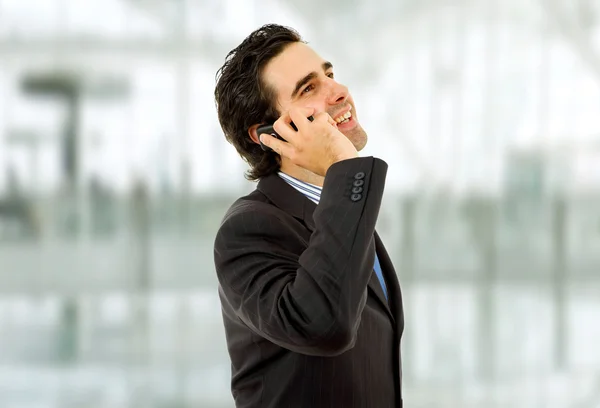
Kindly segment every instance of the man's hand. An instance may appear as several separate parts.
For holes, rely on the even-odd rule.
[[[350,140],[338,130],[336,122],[325,112],[314,114],[314,108],[295,108],[283,114],[273,125],[274,129],[286,142],[277,139],[267,134],[258,135],[262,142],[280,155],[287,158],[293,163],[314,173],[324,177],[330,166],[337,162],[348,159],[358,157],[358,152]],[[290,126],[291,121],[298,128],[297,132]],[[312,122],[306,118],[311,115],[315,118]]]

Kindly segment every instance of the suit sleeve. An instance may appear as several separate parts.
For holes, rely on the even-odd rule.
[[[214,254],[218,278],[225,298],[242,321],[259,335],[283,347],[303,354],[324,356],[340,354],[354,346],[362,312],[366,302],[368,282],[372,273],[375,254],[373,237],[384,189],[387,164],[380,159],[368,157],[347,160],[333,164],[326,174],[320,201],[313,215],[315,229],[306,248],[299,257],[285,220],[269,205],[263,203],[253,211],[240,211],[225,219],[216,236]]]

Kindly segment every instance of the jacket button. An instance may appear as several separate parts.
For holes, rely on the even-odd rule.
[[[359,201],[362,197],[362,195],[360,194],[354,193],[356,194],[352,194],[351,199],[354,203],[355,202]]]
[[[353,186],[360,187],[364,185],[364,180],[360,179],[358,179],[353,182]]]
[[[355,174],[354,178],[357,180],[361,180],[365,178],[365,173],[363,172],[359,172]]]
[[[362,192],[363,190],[363,188],[361,187],[355,187],[352,189],[352,193],[357,194]]]

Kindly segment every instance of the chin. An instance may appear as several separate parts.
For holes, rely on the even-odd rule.
[[[363,150],[367,143],[368,139],[366,132],[363,131],[365,130],[360,129],[360,131],[354,132],[351,134],[347,135],[347,136],[351,141],[355,147],[357,151],[359,151]]]
[[[367,143],[367,141],[365,140],[357,144],[355,141],[354,145],[357,151],[359,152],[363,150]]]

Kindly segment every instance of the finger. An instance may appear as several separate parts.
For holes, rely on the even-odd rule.
[[[318,122],[325,122],[335,127],[337,127],[337,122],[326,112],[319,112],[319,113],[315,115],[315,121]]]
[[[289,152],[291,147],[288,143],[276,138],[271,135],[267,134],[260,134],[259,137],[260,141],[266,146],[272,149],[273,151],[281,156],[289,156]]]
[[[328,114],[327,115],[327,119],[328,123],[337,128],[338,123]]]
[[[274,130],[284,139],[288,142],[293,142],[295,139],[296,132],[291,126],[292,120],[290,116],[289,111],[286,111],[277,119],[273,125]]]
[[[315,109],[310,107],[304,107],[302,108],[294,108],[289,111],[289,115],[296,126],[298,130],[299,130],[306,126],[310,123],[309,116],[314,115]]]

